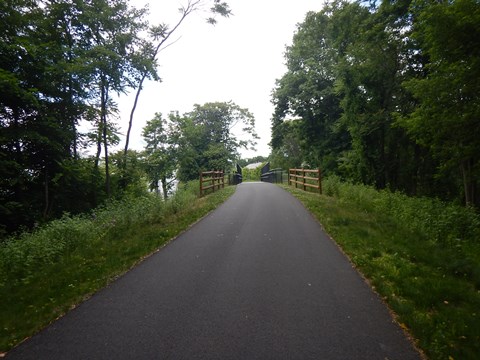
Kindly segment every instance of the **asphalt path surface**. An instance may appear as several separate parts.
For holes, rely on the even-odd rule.
[[[419,355],[392,317],[384,304],[370,288],[313,217],[295,198],[277,186],[263,183],[245,183],[239,185],[234,195],[216,210],[168,245],[69,313],[7,354],[7,359],[367,359],[420,359]]]

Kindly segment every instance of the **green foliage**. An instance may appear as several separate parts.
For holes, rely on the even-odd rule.
[[[181,116],[173,112],[170,116],[170,120],[173,124],[172,143],[176,144],[178,153],[178,177],[180,181],[188,181],[198,178],[199,171],[224,170],[229,169],[238,157],[238,149],[243,148],[251,148],[255,145],[255,141],[258,137],[255,131],[255,120],[252,114],[246,109],[240,107],[232,102],[222,103],[217,102],[194,106],[194,110]],[[236,131],[242,131],[242,136],[236,135]]]
[[[198,181],[181,185],[173,197],[166,202],[154,195],[111,201],[88,214],[80,216],[65,215],[61,219],[55,220],[33,232],[10,238],[0,244],[0,293],[9,295],[2,297],[2,305],[0,309],[0,352],[5,351],[48,324],[122,273],[127,270],[216,207],[234,192],[235,187],[228,187],[203,198],[198,198]]]
[[[243,182],[254,181],[260,181],[261,173],[261,167],[263,166],[260,166],[254,169],[243,168],[242,171],[242,180]]]
[[[134,115],[137,107],[139,98],[143,88],[144,80],[149,79],[160,80],[156,70],[158,56],[160,52],[170,45],[169,40],[182,24],[189,15],[201,9],[205,5],[203,1],[189,1],[185,5],[179,8],[180,16],[176,24],[170,27],[166,24],[162,24],[150,26],[148,32],[150,39],[142,44],[141,51],[134,53],[133,60],[134,67],[140,70],[136,80],[136,93],[130,116],[129,124],[127,129],[124,152],[124,156],[127,156]],[[206,19],[209,24],[215,25],[217,21],[215,16],[219,15],[224,17],[228,17],[232,14],[228,3],[217,0],[212,0],[213,5],[210,9],[211,16]],[[165,185],[163,182],[164,192],[166,196]]]
[[[478,40],[480,36],[480,7],[477,1],[471,0],[459,0],[461,1],[432,3],[429,7],[420,6],[415,9],[416,20],[414,35],[422,49],[424,56],[428,56],[430,61],[425,67],[426,76],[414,78],[405,83],[406,87],[420,103],[409,116],[404,117],[400,124],[405,127],[416,141],[431,150],[433,155],[442,162],[442,170],[457,173],[460,168],[463,182],[463,190],[466,203],[470,205],[480,205],[480,197],[477,193],[477,184],[480,177],[480,158],[478,154],[480,147],[479,129],[480,125],[480,85],[477,80],[480,76],[480,46]]]
[[[376,12],[371,13],[364,8],[357,16],[354,9],[347,10],[345,15],[332,15],[332,21],[343,20],[346,15],[358,25],[349,31],[347,40],[348,44],[345,54],[339,61],[336,88],[341,98],[342,115],[339,120],[347,126],[351,139],[351,149],[342,154],[341,169],[344,176],[365,183],[374,185],[378,188],[384,188],[388,186],[393,190],[400,188],[409,190],[411,175],[400,173],[401,165],[410,163],[413,155],[413,144],[407,137],[403,130],[392,126],[394,120],[391,113],[403,113],[405,107],[401,84],[405,76],[409,76],[408,61],[398,61],[405,55],[408,32],[408,18],[405,18],[407,2],[397,8],[388,6],[387,2],[383,2]]]
[[[480,176],[478,151],[480,147],[478,103],[479,43],[479,5],[475,0],[464,0],[452,2],[386,1],[372,3],[335,1],[328,4],[318,13],[308,13],[295,32],[292,45],[288,47],[285,56],[288,71],[277,82],[273,95],[274,111],[272,118],[272,162],[286,168],[305,163],[315,167],[320,166],[326,174],[336,174],[345,179],[415,195],[438,196],[444,199],[459,201],[463,198],[467,205],[479,205],[478,180]]]
[[[114,231],[117,233],[125,230],[134,223],[141,222],[147,224],[151,221],[159,221],[164,211],[162,203],[150,197],[114,201],[97,209],[89,215],[71,216],[67,214],[60,219],[52,221],[33,233],[24,233],[18,238],[11,238],[5,241],[1,248],[2,270],[3,275],[7,274],[8,282],[29,282],[29,278],[36,276],[38,270],[58,262],[61,257],[68,256],[79,247],[102,239]]]
[[[159,194],[159,183],[161,180],[162,186],[162,190],[165,200],[168,195],[170,180],[174,175],[175,168],[177,164],[177,147],[175,143],[175,136],[172,124],[163,119],[161,113],[156,113],[154,119],[147,122],[142,134],[146,143],[145,154],[145,168],[148,178],[149,176],[150,189]]]
[[[215,16],[218,15],[225,17],[229,17],[232,13],[229,6],[226,2],[219,0],[213,0],[213,4],[211,8],[210,9],[212,16],[208,18],[207,17],[207,22],[213,25],[214,25],[218,22],[217,21]]]
[[[327,160],[331,157],[336,158],[348,142],[344,139],[346,135],[345,129],[333,124],[339,118],[340,110],[340,104],[335,88],[335,67],[338,51],[332,48],[331,22],[327,13],[332,9],[327,9],[319,13],[308,13],[304,21],[298,28],[293,39],[293,45],[287,48],[286,56],[288,72],[279,80],[273,94],[273,102],[275,106],[272,122],[272,143],[273,153],[279,163],[280,157],[285,156],[288,166],[299,166],[303,161],[316,166],[321,165],[327,171],[332,164]],[[290,121],[291,117],[301,120]],[[332,170],[337,166],[333,164]],[[339,5],[335,3],[332,7]]]
[[[1,3],[0,80],[0,168],[3,177],[0,182],[1,226],[11,233],[23,226],[31,228],[35,222],[42,222],[61,215],[65,211],[76,213],[91,208],[99,203],[105,192],[107,197],[111,191],[108,151],[105,151],[104,169],[105,177],[99,177],[100,149],[119,141],[111,115],[115,113],[115,107],[109,91],[121,92],[131,85],[139,71],[134,58],[138,58],[140,45],[138,36],[146,24],[142,19],[146,11],[132,8],[123,0],[104,0],[92,2],[67,0],[42,2],[16,0]],[[81,120],[91,121],[97,127],[92,136],[98,150],[96,158],[88,170],[85,165],[89,160],[79,158],[79,150],[87,144],[86,139],[77,129]],[[97,186],[101,178],[108,186],[103,190]]]
[[[369,280],[372,285],[394,311],[401,325],[412,333],[418,346],[425,352],[429,359],[475,359],[480,349],[480,326],[478,310],[480,303],[480,216],[472,209],[453,205],[429,198],[411,198],[399,193],[393,193],[386,190],[378,191],[371,187],[342,182],[335,176],[324,180],[324,196],[304,192],[291,187],[287,188],[313,212],[327,231],[343,249],[355,265]]]
[[[462,207],[433,198],[422,198],[410,197],[402,193],[385,190],[380,191],[368,186],[341,182],[337,176],[331,176],[323,180],[323,188],[326,195],[334,196],[340,200],[360,206],[364,211],[384,214],[399,222],[399,224],[407,224],[412,231],[423,236],[433,242],[443,246],[455,247],[459,249],[465,244],[472,243],[479,243],[480,237],[480,216],[474,209]]]
[[[11,0],[0,2],[0,173],[0,237],[25,228],[32,228],[37,223],[60,217],[65,212],[77,213],[93,208],[109,197],[119,198],[121,190],[138,195],[144,193],[144,187],[139,180],[138,167],[132,169],[126,168],[132,161],[128,148],[129,127],[123,160],[115,154],[111,160],[109,147],[119,143],[117,108],[112,95],[126,92],[130,88],[138,88],[137,99],[145,79],[160,80],[157,71],[157,54],[189,13],[201,10],[204,1],[186,1],[186,6],[181,9],[180,21],[171,29],[165,24],[150,26],[145,19],[147,8],[134,8],[128,0],[47,0],[43,1]],[[228,17],[231,10],[226,2],[211,0],[210,14]],[[94,159],[80,159],[81,150],[93,145],[96,150]],[[80,132],[88,122],[94,128],[85,134]]]
[[[250,164],[259,163],[266,163],[268,160],[268,158],[263,156],[256,156],[252,158],[243,159],[239,159],[237,162],[239,166],[243,168],[244,167]]]
[[[242,175],[243,181],[259,181],[260,177],[261,169],[262,165],[254,169],[247,168],[248,165],[255,164],[259,163],[264,164],[268,162],[268,158],[263,156],[256,156],[252,158],[244,159],[237,160],[237,164],[242,168]]]
[[[148,182],[147,175],[145,171],[145,163],[146,161],[142,152],[132,150],[128,150],[126,158],[124,152],[118,151],[110,155],[111,169],[111,198],[118,199],[133,197],[143,197],[148,195]],[[128,170],[124,169],[126,164]]]
[[[280,146],[272,150],[271,158],[272,168],[280,168],[284,169],[295,168],[300,168],[304,161],[304,154],[302,150],[306,145],[307,143],[302,135],[302,125],[300,120],[293,120],[289,121],[285,121],[277,126],[277,130],[282,132],[282,141]]]

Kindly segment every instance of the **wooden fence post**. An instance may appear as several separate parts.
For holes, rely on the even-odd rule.
[[[306,191],[306,185],[305,170],[303,167],[302,169],[303,185],[303,191]]]
[[[318,179],[319,193],[322,194],[322,184],[321,182],[322,178],[321,174],[321,170],[319,167],[318,172]]]
[[[291,186],[295,183],[295,188],[300,188],[304,190],[302,191],[307,191],[307,188],[313,188],[317,190],[322,195],[322,174],[320,168],[316,169],[308,169],[303,168],[299,169],[288,169],[288,185]]]
[[[206,190],[210,189],[214,192],[221,189],[225,187],[225,175],[223,171],[217,171],[216,170],[212,171],[200,172],[199,176],[200,180],[200,197],[202,197]],[[208,183],[209,185],[204,187],[204,183]]]

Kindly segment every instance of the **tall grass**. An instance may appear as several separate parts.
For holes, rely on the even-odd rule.
[[[167,201],[153,195],[114,201],[81,216],[64,215],[61,219],[55,220],[32,233],[26,233],[6,241],[0,244],[0,297],[2,301],[0,308],[0,352],[7,350],[26,337],[37,331],[89,295],[105,285],[114,278],[130,268],[143,257],[149,254],[217,206],[233,193],[234,188],[230,187],[202,199],[198,199],[198,181],[182,185],[179,190]]]
[[[336,177],[329,177],[323,181],[324,197],[288,187],[319,220],[326,229],[397,315],[400,323],[411,332],[430,359],[477,359],[480,350],[480,215],[473,209],[446,203],[436,199],[409,197],[403,194],[386,191],[378,191],[371,187],[342,182]]]
[[[447,246],[458,245],[465,242],[473,242],[480,243],[480,216],[474,209],[463,207],[431,198],[423,198],[410,197],[401,193],[384,190],[378,191],[372,187],[341,182],[339,178],[334,175],[325,180],[323,186],[326,195],[334,196],[343,201],[354,203],[366,211],[381,213],[393,219],[400,224],[407,225],[412,231],[419,232],[431,241],[437,242]]]
[[[326,195],[333,195],[342,202],[352,204],[367,213],[375,214],[385,220],[413,234],[412,241],[422,241],[430,249],[430,253],[426,254],[431,262],[437,261],[438,267],[444,268],[453,275],[464,277],[472,281],[476,288],[480,290],[480,214],[472,208],[464,207],[432,198],[426,198],[410,197],[401,193],[393,193],[387,190],[378,191],[372,187],[341,182],[338,177],[327,178],[324,184]],[[448,254],[448,258],[444,258],[441,254]]]
[[[88,214],[77,216],[64,215],[61,219],[53,221],[32,233],[25,233],[15,238],[7,239],[0,247],[0,281],[27,282],[29,278],[46,266],[56,263],[59,259],[70,255],[80,247],[85,248],[117,236],[130,228],[159,222],[166,216],[176,213],[194,201],[196,186],[186,185],[182,190],[177,192],[169,201],[165,202],[160,198],[155,196],[146,196],[138,198],[129,198],[118,201],[112,201]]]

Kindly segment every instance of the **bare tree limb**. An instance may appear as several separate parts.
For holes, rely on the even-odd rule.
[[[179,20],[175,25],[172,30],[168,31],[162,38],[157,45],[150,59],[153,62],[156,58],[159,52],[164,49],[175,43],[178,39],[174,42],[162,48],[162,47],[168,40],[172,35],[180,26],[188,15],[197,10],[198,7],[202,0],[193,1],[189,0],[186,6],[181,8],[181,16]],[[133,118],[138,104],[138,100],[143,87],[143,84],[148,75],[148,70],[145,70],[142,75],[138,85],[134,102],[130,115],[128,129],[127,128],[126,141],[124,151],[124,169],[126,166],[126,160],[128,149],[132,125],[133,125]]]

